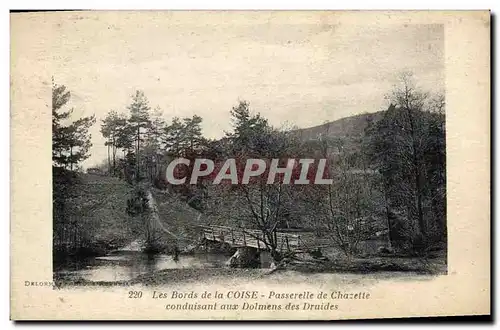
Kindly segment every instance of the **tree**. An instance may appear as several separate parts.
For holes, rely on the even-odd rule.
[[[233,107],[230,113],[234,129],[234,133],[226,133],[226,136],[233,139],[233,152],[238,153],[249,153],[258,152],[267,147],[259,144],[264,139],[261,139],[260,133],[266,133],[269,129],[268,121],[259,114],[251,114],[250,112],[249,103],[245,101],[240,101],[237,107]]]
[[[431,111],[428,94],[418,89],[411,73],[403,73],[398,84],[389,97],[392,103],[381,120],[374,124],[368,132],[373,163],[383,178],[383,186],[387,207],[387,215],[393,236],[401,236],[401,233],[394,233],[394,229],[403,226],[402,231],[406,233],[410,242],[414,249],[421,249],[428,245],[430,236],[429,227],[431,219],[440,222],[433,213],[443,214],[437,201],[444,199],[435,194],[444,186],[445,165],[444,148],[444,116],[437,111]],[[444,103],[439,103],[439,108],[444,109]],[[408,219],[407,222],[395,219]],[[434,213],[430,208],[434,204]]]
[[[195,115],[190,118],[182,118],[174,117],[172,121],[171,125],[166,125],[164,129],[163,141],[166,149],[170,154],[178,156],[185,156],[189,154],[199,154],[206,145],[206,140],[203,136],[201,127],[202,119],[200,116]]]
[[[163,118],[163,114],[161,109],[157,106],[154,110],[151,117],[150,124],[148,128],[147,135],[148,144],[152,145],[159,150],[163,149],[163,144],[162,137],[164,129],[166,124]]]
[[[125,131],[127,124],[127,120],[125,116],[114,111],[110,111],[107,115],[102,121],[101,128],[101,133],[106,139],[105,145],[107,146],[108,156],[108,169],[110,169],[110,173],[115,174],[116,166],[116,156],[118,148],[122,146],[120,138],[124,138],[120,135]],[[129,141],[129,136],[125,138]]]
[[[146,135],[144,151],[144,161],[146,169],[147,175],[150,181],[153,182],[158,178],[159,174],[158,172],[160,168],[160,162],[162,157],[163,143],[162,138],[163,132],[165,128],[165,123],[161,109],[158,107],[156,107],[152,114],[151,118],[150,123],[147,130]]]
[[[81,224],[72,217],[74,210],[71,201],[75,196],[75,183],[79,182],[79,178],[74,171],[78,169],[78,164],[89,157],[89,150],[91,146],[91,136],[88,131],[95,122],[95,116],[79,118],[72,122],[71,117],[73,109],[63,110],[70,99],[71,94],[64,85],[56,85],[53,80],[52,91],[52,149],[53,171],[53,199],[54,255],[62,251],[67,254],[69,250],[74,250],[83,243],[80,233]]]
[[[117,135],[116,142],[116,147],[122,150],[123,154],[123,157],[125,157],[127,153],[133,152],[134,148],[135,127],[129,124],[128,120],[124,120],[119,122]],[[134,163],[135,165],[135,160]]]
[[[254,177],[248,184],[241,182],[242,173],[249,158],[256,158],[264,160],[294,158],[296,149],[295,139],[287,132],[277,130],[269,126],[266,119],[262,118],[259,114],[251,114],[247,102],[243,101],[231,111],[234,132],[226,134],[225,143],[218,143],[216,147],[225,149],[210,149],[221,154],[212,156],[217,159],[234,158],[238,173],[239,182],[235,185],[209,185],[208,199],[209,213],[226,225],[235,226],[243,228],[252,228],[260,230],[262,234],[259,238],[269,251],[275,261],[280,261],[283,256],[279,251],[277,232],[289,215],[293,202],[290,198],[289,185],[283,183],[283,177],[278,175],[274,182],[268,184],[269,163],[266,167],[266,171],[262,175]],[[280,168],[284,165],[280,163]]]
[[[193,152],[200,151],[204,144],[205,140],[203,137],[201,128],[202,118],[199,116],[195,115],[191,118],[183,118],[184,134],[184,139],[185,147],[190,149],[192,153]]]
[[[427,225],[424,218],[423,209],[423,178],[421,162],[422,155],[420,141],[421,143],[421,129],[422,123],[419,116],[426,101],[427,95],[417,90],[411,73],[403,72],[400,78],[400,85],[395,88],[392,95],[392,100],[404,111],[405,117],[401,122],[403,131],[407,131],[406,137],[410,144],[409,153],[411,158],[409,164],[413,171],[414,189],[414,194],[416,198],[416,204],[418,220],[420,232],[425,240],[427,233]]]
[[[142,137],[145,133],[150,124],[150,115],[149,113],[150,109],[147,99],[142,91],[137,91],[132,97],[132,103],[128,107],[130,114],[129,122],[134,131],[135,152],[136,156],[136,181],[139,181],[141,177],[140,160],[141,162],[141,142],[143,142]]]
[[[80,118],[64,126],[64,122],[70,119],[73,109],[66,111],[61,111],[70,99],[71,95],[64,85],[58,86],[53,81],[52,96],[52,153],[53,163],[57,166],[63,167],[67,169],[72,170],[82,161],[89,157],[89,150],[91,146],[91,136],[88,131],[91,126],[95,123],[95,115],[87,117]]]
[[[164,131],[164,139],[163,141],[165,145],[166,151],[173,155],[177,156],[181,156],[182,152],[181,152],[184,147],[184,126],[182,122],[178,117],[174,117],[171,124],[165,126]]]
[[[61,109],[69,100],[71,95],[69,90],[68,92],[65,86],[57,86],[53,80],[52,93],[52,157],[54,164],[62,166],[66,165],[66,158],[65,154],[66,148],[65,137],[65,131],[61,122],[68,119],[72,113],[72,109],[65,112],[61,111]]]
[[[364,240],[373,236],[378,229],[376,223],[376,213],[375,203],[377,196],[371,193],[371,187],[373,179],[373,175],[370,170],[366,168],[364,155],[361,151],[350,148],[349,143],[354,142],[342,137],[331,137],[327,132],[319,136],[312,147],[309,142],[306,146],[313,149],[310,158],[316,157],[326,160],[325,177],[331,180],[331,184],[304,186],[297,195],[296,200],[300,200],[302,210],[298,210],[302,215],[317,232],[318,236],[330,239],[345,255],[349,259],[357,252],[359,243]],[[356,146],[359,141],[355,141]]]
[[[91,126],[96,123],[95,116],[81,118],[75,121],[69,126],[68,126],[66,131],[67,135],[67,146],[69,150],[68,161],[70,170],[73,170],[75,165],[86,159],[90,156],[89,151],[92,145],[91,140],[91,135],[88,131]]]

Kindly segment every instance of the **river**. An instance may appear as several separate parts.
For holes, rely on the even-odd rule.
[[[70,280],[82,280],[96,282],[128,281],[144,274],[167,269],[195,269],[218,268],[226,268],[225,264],[229,257],[224,255],[207,253],[190,255],[179,255],[177,259],[171,255],[164,254],[150,255],[136,251],[117,251],[106,256],[76,260],[68,260],[55,266],[55,272],[58,278]]]

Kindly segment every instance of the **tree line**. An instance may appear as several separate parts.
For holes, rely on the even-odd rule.
[[[203,119],[196,115],[190,118],[173,118],[171,123],[167,124],[159,107],[152,110],[146,97],[142,91],[137,91],[132,97],[132,102],[128,107],[129,115],[121,114],[111,110],[102,121],[101,128],[101,133],[106,140],[105,145],[108,151],[107,170],[110,174],[118,176],[130,181],[138,182],[145,179],[153,182],[159,178],[162,162],[166,154],[179,155],[185,155],[189,152],[200,152],[206,140],[202,135],[201,123]]]

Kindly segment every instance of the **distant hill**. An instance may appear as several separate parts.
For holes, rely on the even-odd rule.
[[[296,131],[302,141],[316,140],[321,136],[331,137],[329,138],[355,139],[363,136],[366,127],[369,121],[377,121],[382,118],[383,111],[372,113],[365,113],[349,117],[342,118],[338,120],[330,122],[320,125],[308,128],[297,129]]]

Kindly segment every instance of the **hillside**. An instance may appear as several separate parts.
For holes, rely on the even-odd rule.
[[[86,255],[102,254],[109,249],[115,248],[127,243],[140,233],[141,224],[126,213],[126,205],[131,192],[131,186],[125,182],[113,177],[72,172],[54,168],[54,193],[53,197],[54,209],[54,253],[60,252],[69,254]]]
[[[72,255],[102,255],[114,249],[122,247],[134,241],[144,241],[147,227],[146,218],[139,215],[132,215],[127,212],[127,205],[136,195],[137,188],[118,178],[102,175],[71,172],[56,169],[54,173],[54,250],[56,254],[65,253]],[[147,190],[151,190],[157,209],[156,219],[154,224],[155,236],[160,239],[163,245],[170,245],[174,243],[184,245],[196,238],[196,225],[206,221],[197,211],[181,200],[177,194],[166,191],[161,191],[148,186]]]
[[[297,129],[296,131],[300,138],[305,141],[310,140],[316,140],[320,136],[326,136],[332,138],[358,138],[362,136],[369,121],[377,121],[382,117],[383,111],[372,113],[365,113],[343,118],[320,125],[308,128]]]
[[[207,218],[198,211],[191,207],[184,201],[180,195],[171,192],[167,190],[163,191],[153,188],[151,192],[157,206],[158,221],[154,225],[156,237],[161,239],[162,245],[169,246],[176,244],[180,248],[184,248],[188,245],[195,243],[198,238],[199,233],[196,226],[206,224]]]

